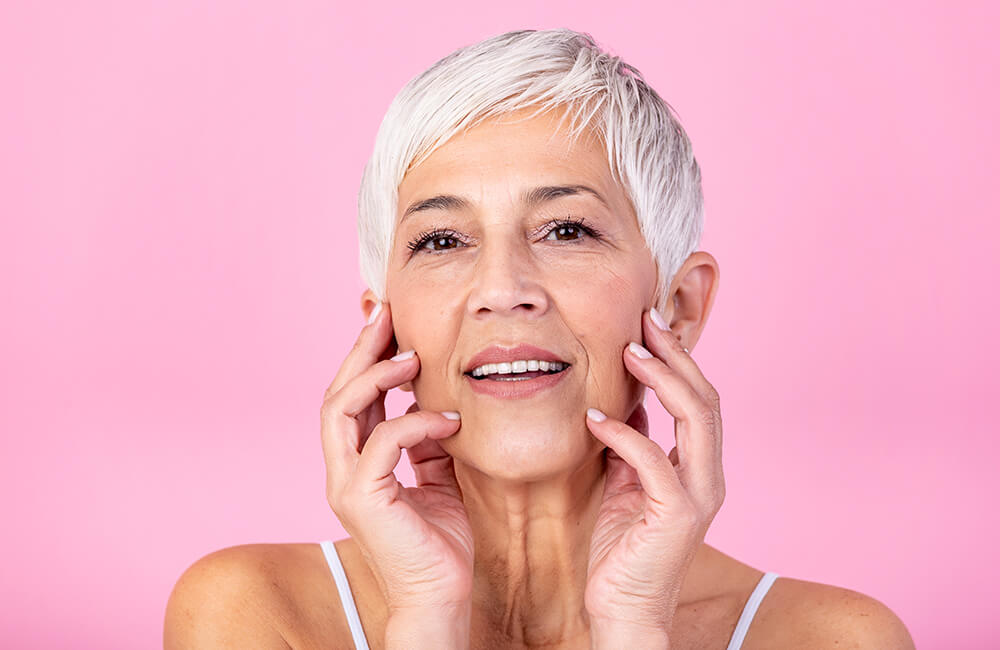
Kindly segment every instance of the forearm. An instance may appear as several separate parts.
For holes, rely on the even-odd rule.
[[[385,648],[389,650],[404,649],[465,650],[469,649],[471,610],[471,605],[455,608],[438,608],[431,610],[398,610],[390,612],[385,634]]]

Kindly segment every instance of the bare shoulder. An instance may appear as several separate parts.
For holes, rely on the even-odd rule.
[[[164,627],[164,649],[203,647],[285,648],[321,647],[323,641],[340,640],[350,630],[338,605],[336,592],[330,589],[330,580],[324,580],[325,561],[319,544],[249,544],[224,548],[202,557],[185,570],[176,583],[167,602]]]
[[[779,576],[763,600],[749,629],[743,647],[747,649],[784,647],[839,648],[914,649],[914,643],[905,625],[893,611],[876,599],[856,591],[831,585]]]

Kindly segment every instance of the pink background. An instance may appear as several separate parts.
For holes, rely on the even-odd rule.
[[[148,648],[160,646],[165,602],[176,579],[197,558],[220,547],[253,542],[304,542],[343,536],[325,500],[318,414],[322,395],[361,326],[355,221],[359,178],[388,102],[407,80],[455,48],[510,29],[564,27],[587,31],[641,70],[680,115],[705,174],[706,232],[702,247],[718,258],[723,274],[714,313],[694,356],[723,398],[728,496],[707,541],[758,568],[855,589],[878,598],[902,616],[920,648],[984,648],[995,643],[996,428],[986,409],[997,397],[998,174],[996,2],[871,2],[636,3],[508,1],[484,8],[456,2],[339,5],[335,3],[172,2],[6,3],[0,9],[0,167],[0,300],[3,307],[0,481],[4,528],[0,626],[5,647]],[[656,410],[657,440],[667,442],[670,417]],[[410,403],[393,397],[391,416]]]

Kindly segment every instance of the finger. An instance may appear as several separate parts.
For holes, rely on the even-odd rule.
[[[353,418],[366,409],[381,395],[391,389],[411,380],[417,375],[420,366],[419,359],[412,350],[395,356],[388,360],[379,362],[369,367],[342,387],[332,398],[342,413]]]
[[[321,410],[321,437],[323,451],[328,471],[328,478],[331,485],[348,476],[366,442],[364,438],[370,431],[371,423],[381,422],[385,419],[384,401],[387,389],[409,380],[415,373],[420,364],[413,356],[399,361],[390,360],[378,363],[354,379],[331,398],[325,401]],[[370,409],[364,431],[356,416],[365,409]]]
[[[445,451],[437,440],[431,438],[427,438],[407,449],[407,455],[414,472],[417,487],[436,487],[443,488],[457,495],[462,494],[454,471],[454,459]]]
[[[443,449],[437,440],[428,438],[407,449],[407,456],[414,471],[417,487],[440,487],[445,488],[459,496],[461,491],[455,475],[453,458]],[[419,411],[419,405],[415,402],[406,410],[407,414]]]
[[[359,334],[351,350],[341,364],[337,374],[326,390],[324,401],[337,392],[348,382],[385,356],[393,340],[393,330],[390,311],[388,303],[380,302],[376,307],[378,311],[373,322],[365,325]]]
[[[645,436],[649,437],[648,424],[648,416],[643,404],[639,403],[633,410],[625,424],[631,427]],[[609,449],[607,451],[609,458],[620,458],[613,450]]]
[[[641,489],[642,486],[636,471],[610,447],[606,447],[607,463],[605,481],[602,500],[606,500],[624,493]]]
[[[683,346],[679,339],[669,328],[661,329],[653,318],[651,312],[647,312],[643,318],[643,336],[648,350],[665,362],[693,386],[706,402],[718,406],[718,394],[714,387],[704,376],[697,364]]]
[[[641,484],[635,470],[627,463],[609,446],[606,450],[607,462],[605,483],[602,499],[608,499],[623,493],[633,491],[641,488]],[[625,423],[646,437],[649,437],[647,412],[641,402],[634,409]]]
[[[373,492],[396,483],[393,472],[401,457],[402,449],[413,447],[427,438],[438,439],[452,435],[460,429],[461,420],[451,419],[442,414],[428,411],[419,411],[388,420],[377,425],[361,453],[356,469],[356,479]]]
[[[672,467],[666,454],[656,442],[645,436],[623,422],[608,417],[596,409],[588,409],[587,426],[596,437],[613,450],[636,471],[642,488],[653,502],[668,508],[673,508],[677,499],[685,496],[685,491]]]
[[[678,455],[678,474],[683,484],[702,506],[709,507],[721,467],[721,454],[717,452],[718,423],[714,410],[691,385],[672,368],[637,344],[633,343],[624,350],[625,365],[640,381],[651,387],[662,405],[675,419],[675,433]]]
[[[650,347],[652,353],[662,359],[681,376],[686,379],[711,407],[714,414],[714,451],[717,468],[721,473],[723,434],[720,397],[714,386],[707,380],[699,367],[658,312],[655,315],[651,309],[644,315],[643,322],[644,339]]]

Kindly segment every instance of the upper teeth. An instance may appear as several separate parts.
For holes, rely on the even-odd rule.
[[[485,364],[475,368],[470,372],[474,376],[481,376],[493,374],[502,374],[521,373],[531,371],[551,371],[555,372],[563,370],[566,364],[560,362],[556,362],[533,360],[517,360],[519,361]]]

